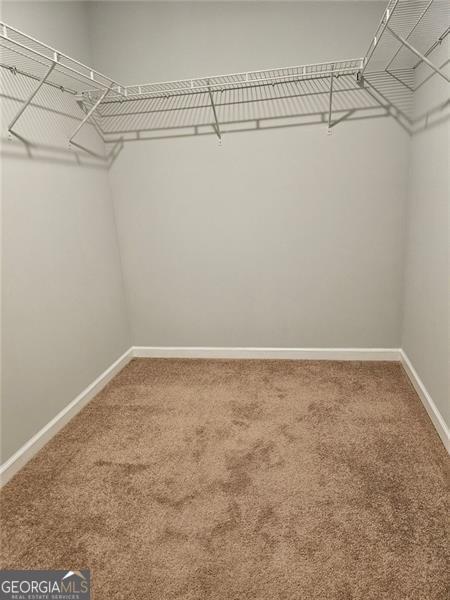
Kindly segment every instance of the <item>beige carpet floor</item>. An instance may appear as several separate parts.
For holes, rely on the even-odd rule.
[[[1,565],[10,568],[91,569],[94,600],[448,600],[449,523],[448,519],[449,457],[399,364],[394,363],[261,361],[206,361],[135,359],[1,491]]]

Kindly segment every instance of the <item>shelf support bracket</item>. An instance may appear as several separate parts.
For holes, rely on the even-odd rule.
[[[424,56],[428,56],[435,48],[441,44],[446,37],[446,36],[450,34],[450,27],[448,27],[444,33],[433,43],[431,47],[427,49],[427,50],[424,54]],[[421,64],[422,60],[419,60],[414,66],[413,64],[413,69],[415,69]]]
[[[332,131],[331,132],[332,124],[331,120],[332,118],[332,103],[333,95],[334,73],[334,65],[333,67],[330,79],[329,101],[328,122],[328,135],[331,135]]]
[[[14,118],[11,122],[8,127],[8,133],[11,140],[12,135],[13,135],[24,141],[24,138],[15,132],[13,128],[19,119],[25,111],[32,101],[33,99],[44,84],[52,72],[57,62],[52,62],[52,63],[47,71],[44,76],[40,79],[38,84],[34,90],[25,102]]]
[[[214,129],[219,140],[220,143],[222,139],[222,137],[219,124],[214,101],[212,93],[210,87],[208,87],[208,92],[214,117],[215,123]]]
[[[450,78],[439,68],[436,66],[405,39],[397,33],[387,24],[386,28],[391,34],[395,38],[402,44],[406,47],[414,54],[425,63],[434,71],[438,74],[448,82],[450,82]]]
[[[74,139],[81,129],[87,122],[91,117],[97,108],[112,88],[114,84],[113,83],[106,89],[80,122],[73,133],[69,139],[69,147],[74,146],[91,154],[98,157],[98,154],[89,150],[83,146],[74,141]]]

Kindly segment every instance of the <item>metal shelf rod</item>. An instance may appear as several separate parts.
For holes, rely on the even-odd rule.
[[[94,105],[90,109],[74,131],[71,136],[69,140],[69,147],[72,145],[77,147],[95,156],[96,154],[95,152],[91,151],[83,146],[74,141],[75,137],[81,129],[90,118],[93,114],[103,99],[109,92],[113,84],[111,84],[110,88],[106,89]]]
[[[39,83],[24,103],[16,115],[11,122],[8,127],[8,134],[17,136],[13,129],[14,126],[30,104],[33,99],[44,84],[48,77],[51,73],[55,67],[55,63],[52,63],[50,67]]]
[[[417,56],[433,70],[448,82],[450,82],[450,78],[438,67],[433,64],[429,59],[422,54],[413,46],[405,39],[388,26],[387,25],[387,30],[401,43]]]
[[[7,70],[11,72],[15,75],[21,75],[28,78],[32,79],[35,81],[40,81],[39,77],[35,75],[12,66],[0,62],[0,67]],[[49,86],[74,95],[78,95],[76,91],[71,89],[46,80],[44,83]]]
[[[331,133],[331,127],[332,109],[333,89],[334,74],[332,72],[330,80],[329,101],[328,123],[328,133]]]
[[[426,57],[433,52],[434,49],[441,44],[446,37],[450,32],[450,27],[448,27],[444,33],[430,46],[424,54]],[[422,63],[422,59],[421,59],[416,63],[414,64],[412,68],[415,69]]]
[[[218,119],[215,105],[212,93],[210,89],[208,87],[208,91],[212,109],[215,122],[215,131],[220,142],[222,138]]]

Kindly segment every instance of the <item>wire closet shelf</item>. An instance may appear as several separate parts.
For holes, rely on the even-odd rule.
[[[363,72],[391,71],[411,69],[415,69],[424,62],[431,66],[427,57],[445,38],[449,34],[450,6],[448,0],[390,0],[383,14],[375,33],[365,54]]]
[[[217,135],[221,139],[220,120],[216,108],[217,99],[223,91],[270,87],[272,96],[282,98],[287,84],[294,84],[316,80],[327,82],[329,95],[328,126],[330,130],[333,107],[333,84],[338,77],[353,78],[361,88],[373,94],[366,81],[386,74],[412,93],[415,89],[413,83],[415,68],[424,63],[435,73],[449,81],[443,66],[435,65],[429,58],[436,46],[440,44],[449,33],[449,4],[447,0],[389,0],[369,47],[364,57],[295,66],[244,72],[171,81],[126,86],[75,59],[3,22],[0,22],[0,67],[37,81],[35,89],[23,104],[8,128],[9,134],[22,138],[13,128],[42,86],[51,86],[74,95],[83,108],[84,115],[69,140],[69,144],[87,150],[74,141],[80,130],[89,121],[96,122],[101,135],[102,106],[139,100],[203,94],[209,100],[211,111],[211,123]],[[381,95],[380,105],[385,106],[386,98]]]
[[[120,94],[121,88],[120,84],[107,76],[54,48],[5,23],[0,21],[0,66],[14,72],[39,80],[41,79],[46,70],[53,66],[53,72],[46,83],[74,94],[79,93],[89,85],[100,92],[115,86],[116,93]]]
[[[231,89],[241,89],[266,85],[276,86],[278,84],[287,83],[317,78],[328,78],[332,76],[349,75],[356,75],[363,67],[363,58],[334,61],[296,66],[212,76],[190,79],[124,86],[117,91],[113,89],[105,102],[120,101],[127,99],[153,97],[166,97],[176,95],[183,95],[195,93],[208,93],[208,91],[223,91]],[[91,100],[98,98],[98,90],[87,90],[82,93]]]

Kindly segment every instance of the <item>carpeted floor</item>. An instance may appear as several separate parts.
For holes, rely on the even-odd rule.
[[[449,457],[399,364],[313,361],[207,361],[135,359],[2,490],[2,566],[10,568],[91,568],[94,600],[448,600],[449,525],[448,520]]]

